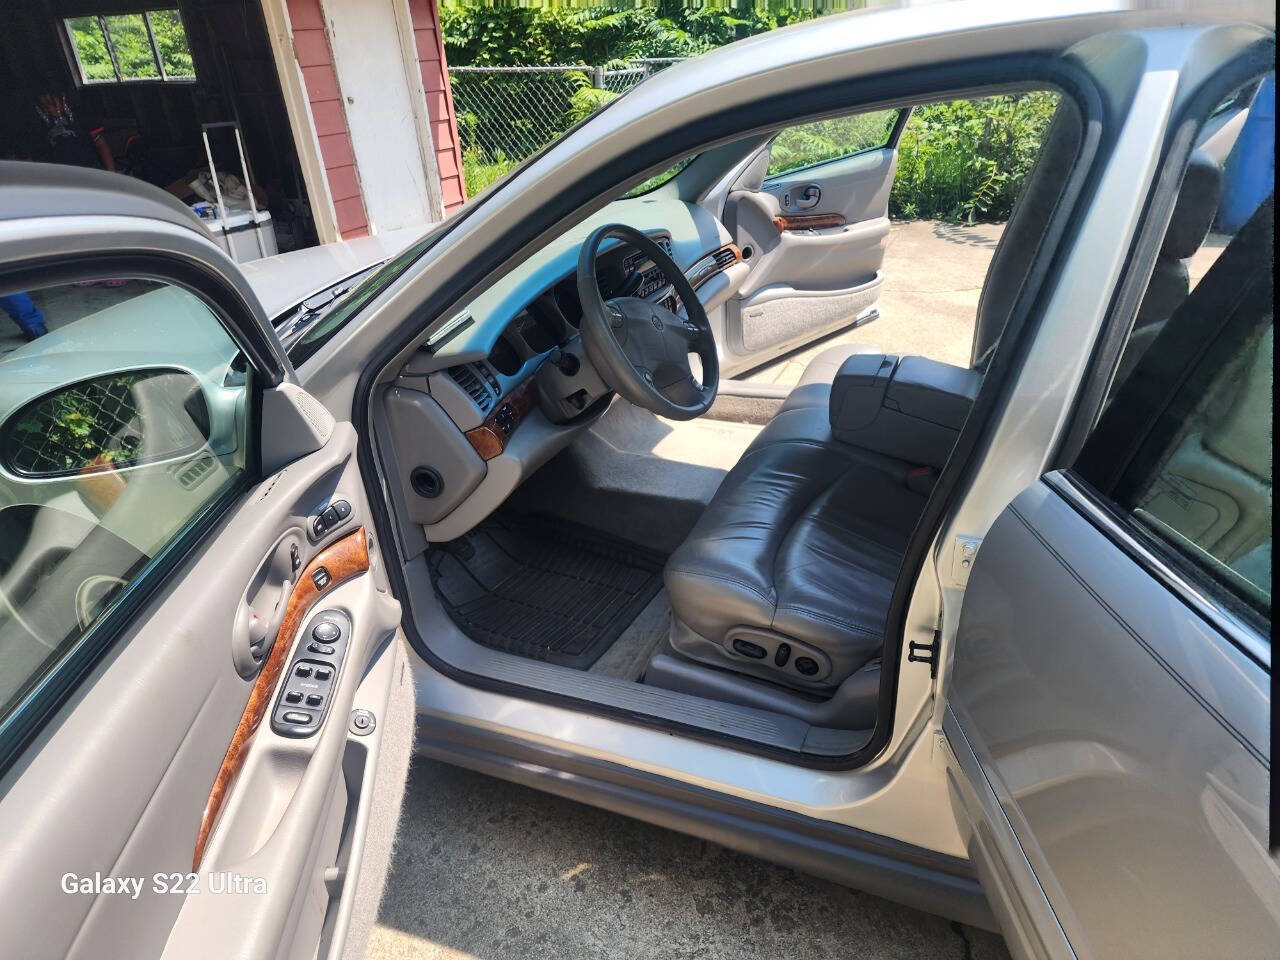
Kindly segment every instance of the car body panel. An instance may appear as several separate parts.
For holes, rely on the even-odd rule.
[[[435,225],[385,231],[375,235],[293,251],[240,264],[240,269],[259,298],[267,315],[275,318],[294,308],[302,301],[340,281],[384,262],[419,240]]]
[[[361,623],[358,667],[344,674],[339,725],[327,727],[312,751],[260,735],[208,851],[210,865],[270,877],[271,902],[192,897],[155,904],[142,923],[131,924],[119,903],[66,899],[51,886],[61,852],[73,847],[103,869],[146,870],[190,847],[227,732],[246,701],[244,679],[233,673],[217,624],[234,621],[245,578],[263,555],[337,491],[350,498],[357,523],[382,523],[380,499],[387,484],[366,438],[339,422],[322,447],[259,484],[183,562],[183,579],[150,599],[128,642],[117,643],[0,784],[0,832],[12,839],[0,848],[0,902],[25,904],[29,923],[0,930],[15,955],[91,955],[122,942],[167,947],[170,955],[261,957],[341,952],[341,940],[314,940],[349,923],[357,885],[370,877],[357,860],[371,814],[366,785],[383,744],[354,741],[344,727],[348,707],[387,703],[386,715],[412,724],[413,688],[419,717],[561,752],[574,762],[599,761],[686,786],[885,837],[946,857],[971,855],[969,828],[1000,831],[987,806],[966,817],[952,813],[957,784],[984,798],[980,763],[953,763],[965,732],[947,716],[946,690],[964,586],[947,577],[950,540],[957,532],[983,536],[1012,499],[1042,474],[1065,427],[1154,183],[1184,71],[1218,62],[1264,35],[1256,28],[1195,26],[1211,14],[1164,8],[1134,13],[1115,3],[1059,3],[1022,8],[977,2],[826,19],[744,42],[659,74],[530,161],[423,247],[419,260],[298,371],[307,389],[338,417],[368,424],[377,378],[397,369],[432,331],[478,295],[493,298],[492,318],[447,346],[458,359],[496,340],[528,275],[511,273],[571,227],[585,235],[588,216],[613,217],[600,192],[634,183],[698,145],[687,131],[806,90],[950,65],[1062,54],[1089,77],[1109,109],[1106,145],[1037,308],[1038,329],[979,448],[982,460],[914,578],[902,641],[930,645],[943,623],[935,664],[899,663],[892,734],[880,754],[858,770],[808,768],[622,717],[458,678],[438,661],[399,659],[398,610],[379,567],[332,596]],[[91,253],[113,243],[204,263],[237,291],[249,290],[239,273],[173,222],[122,223],[103,216],[14,225],[0,221],[0,249],[21,242],[48,259]],[[1062,898],[1036,882],[1013,825],[986,846],[1009,883],[988,886],[1017,950],[1033,931],[1051,951],[1071,950]],[[1251,813],[1232,809],[1227,789],[1210,790],[1214,815],[1236,814],[1230,839],[1249,838]],[[256,330],[284,380],[294,375],[268,328]],[[1042,784],[1014,760],[1005,788]],[[260,328],[267,315],[251,290],[242,294]],[[353,824],[356,840],[344,847],[344,824]],[[549,766],[538,776],[563,781],[564,774]],[[567,259],[567,247],[557,247],[546,257]],[[506,775],[535,773],[515,763]],[[655,153],[655,138],[674,155]]]
[[[1125,554],[1052,487],[1037,483],[1016,499],[988,533],[970,579],[959,635],[949,702],[960,739],[955,749],[973,749],[981,766],[974,788],[999,804],[994,810],[969,811],[974,823],[994,818],[990,830],[1010,830],[1077,957],[1249,956],[1280,929],[1280,873],[1267,847],[1267,790],[1270,762],[1268,673]]]
[[[926,669],[904,663],[899,673],[892,739],[880,755],[858,772],[801,770],[758,758],[745,758],[731,749],[690,738],[659,734],[650,752],[646,734],[627,722],[543,705],[512,692],[497,694],[470,687],[424,666],[419,679],[422,710],[449,710],[457,721],[492,727],[496,712],[510,735],[541,739],[556,734],[563,746],[690,782],[705,783],[710,770],[722,791],[782,806],[807,806],[813,814],[952,854],[963,847],[953,822],[927,816],[948,802],[928,740],[920,742],[935,710],[934,683]],[[765,96],[773,91],[762,56],[745,65],[732,50],[712,55],[718,64],[751,78],[727,88],[693,70],[685,78],[709,83],[708,98],[682,99],[678,119],[661,103],[667,87],[650,99],[641,87],[557,144],[476,206],[366,313],[303,368],[308,384],[336,408],[350,401],[356,383],[336,357],[341,350],[386,351],[394,330],[423,301],[452,316],[438,288],[512,224],[536,213],[517,209],[532,198],[532,177],[548,178],[541,188],[551,193],[566,186],[568,159],[617,164],[633,144],[626,118],[646,114],[648,131],[683,124],[689,113],[724,105],[725,97]],[[1116,70],[1117,99],[1135,104],[1118,131],[1116,151],[1099,175],[1098,195],[1107,200],[1084,211],[1080,239],[1068,252],[1044,324],[1071,336],[1070,346],[1060,349],[1047,373],[1043,366],[1025,378],[1026,392],[1007,414],[1010,424],[1026,420],[1029,409],[1050,418],[1041,435],[1023,434],[1032,478],[1053,438],[1052,418],[1063,416],[1071,397],[1068,357],[1082,369],[1087,362],[1087,346],[1080,341],[1082,317],[1101,317],[1125,256],[1164,133],[1173,79],[1154,81],[1133,98],[1142,80],[1142,60],[1132,56],[1132,44],[1115,40],[1103,68]],[[1041,22],[995,28],[982,38],[964,36],[970,52],[990,51],[992,55],[1038,49],[1049,35]],[[936,591],[926,570],[911,605],[906,639],[929,643],[937,620]],[[859,50],[823,61],[824,81],[882,70],[881,51]],[[920,43],[904,43],[894,49],[894,64],[902,71],[934,63],[943,40],[931,37]],[[1120,21],[1084,18],[1051,22],[1064,35],[1087,37]],[[398,369],[408,352],[384,360],[389,371]],[[779,38],[784,56],[801,56],[798,48]],[[508,259],[523,263],[529,254],[522,250]],[[842,42],[858,47],[861,35]]]
[[[1183,70],[1192,79],[1267,35],[1251,26],[1184,25],[1210,15],[1163,11],[1129,13],[1095,8],[1073,19],[1064,8],[1051,8],[1043,21],[953,22],[958,9],[930,7],[945,35],[931,36],[915,10],[910,19],[921,40],[895,32],[892,59],[881,49],[852,50],[862,39],[841,38],[848,47],[835,51],[835,26],[852,24],[834,17],[825,39],[816,28],[788,30],[781,54],[814,60],[773,78],[784,87],[802,84],[820,63],[826,82],[968,57],[1028,54],[1060,44],[1094,79],[1114,126],[1090,131],[1107,144],[1106,161],[1090,176],[1088,203],[1079,211],[1036,312],[1037,335],[1013,372],[1007,400],[989,425],[959,505],[938,534],[912,593],[903,640],[931,645],[938,623],[943,623],[937,679],[921,666],[900,665],[892,737],[881,755],[857,771],[807,771],[761,758],[745,758],[725,747],[520,695],[519,691],[482,689],[426,663],[419,667],[420,710],[434,720],[462,724],[562,750],[879,833],[949,853],[968,845],[951,818],[933,816],[951,804],[942,724],[954,631],[965,589],[950,576],[953,536],[982,536],[1006,505],[1042,473],[1061,437],[1138,229],[1182,90]],[[738,59],[745,48],[764,49],[762,39],[696,62],[683,73],[663,73],[533,160],[489,196],[441,243],[424,253],[424,268],[399,280],[341,339],[348,343],[386,342],[414,304],[436,297],[448,278],[497,241],[498,225],[523,222],[537,182],[545,197],[569,186],[576,174],[600,177],[643,145],[631,122],[645,116],[645,137],[703,120],[702,112],[742,110],[752,96],[766,97],[771,58]],[[339,374],[328,348],[314,360],[315,388],[341,405],[354,384]],[[706,100],[680,99],[680,117],[666,112],[677,88],[706,87]],[[542,227],[507,259],[517,263],[556,229]],[[1057,924],[1047,905],[1033,919]],[[868,46],[885,39],[869,28]],[[1016,840],[1000,854],[1017,855]],[[591,211],[588,205],[565,219]]]

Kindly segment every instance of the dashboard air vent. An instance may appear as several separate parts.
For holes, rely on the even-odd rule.
[[[726,268],[737,260],[737,256],[731,248],[726,247],[719,250],[714,254],[715,262],[720,269]]]
[[[450,376],[471,398],[476,405],[483,413],[487,413],[493,406],[494,396],[469,364],[449,368],[448,372]]]
[[[672,256],[672,247],[670,239],[665,237],[657,237],[656,241],[658,245],[668,256]]]

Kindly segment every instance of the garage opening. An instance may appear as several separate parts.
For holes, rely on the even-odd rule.
[[[246,0],[3,0],[5,28],[0,34],[0,158],[104,167],[168,190],[200,215],[214,236],[239,262],[317,245],[317,234],[260,5]]]

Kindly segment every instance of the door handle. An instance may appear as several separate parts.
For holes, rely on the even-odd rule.
[[[821,188],[816,184],[809,184],[801,189],[798,197],[795,198],[794,203],[795,208],[802,210],[814,208],[820,201],[821,197]]]

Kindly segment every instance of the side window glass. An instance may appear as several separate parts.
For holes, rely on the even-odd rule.
[[[1171,414],[1181,421],[1170,442],[1160,444],[1160,449],[1141,452],[1138,461],[1148,464],[1123,481],[1119,493],[1139,523],[1210,573],[1265,608],[1270,608],[1272,489],[1272,393],[1273,325],[1269,317],[1218,369],[1204,377],[1204,387],[1177,399]]]
[[[112,279],[16,292],[0,297],[0,306],[7,315],[0,336],[0,721],[68,654],[118,601],[122,593],[213,499],[244,475],[249,383],[234,342],[205,302],[183,288],[149,280]]]
[[[890,109],[821,120],[786,128],[773,141],[766,178],[884,147],[888,144],[900,113],[899,109]]]
[[[1190,161],[1146,290],[1121,357],[1101,417],[1078,462],[1077,471],[1165,549],[1208,576],[1217,585],[1269,616],[1271,568],[1273,385],[1273,126],[1258,133],[1258,126],[1274,123],[1274,85],[1271,79],[1262,85],[1229,152],[1213,142],[1214,125],[1209,123]],[[1249,109],[1248,98],[1228,101],[1225,108]]]

